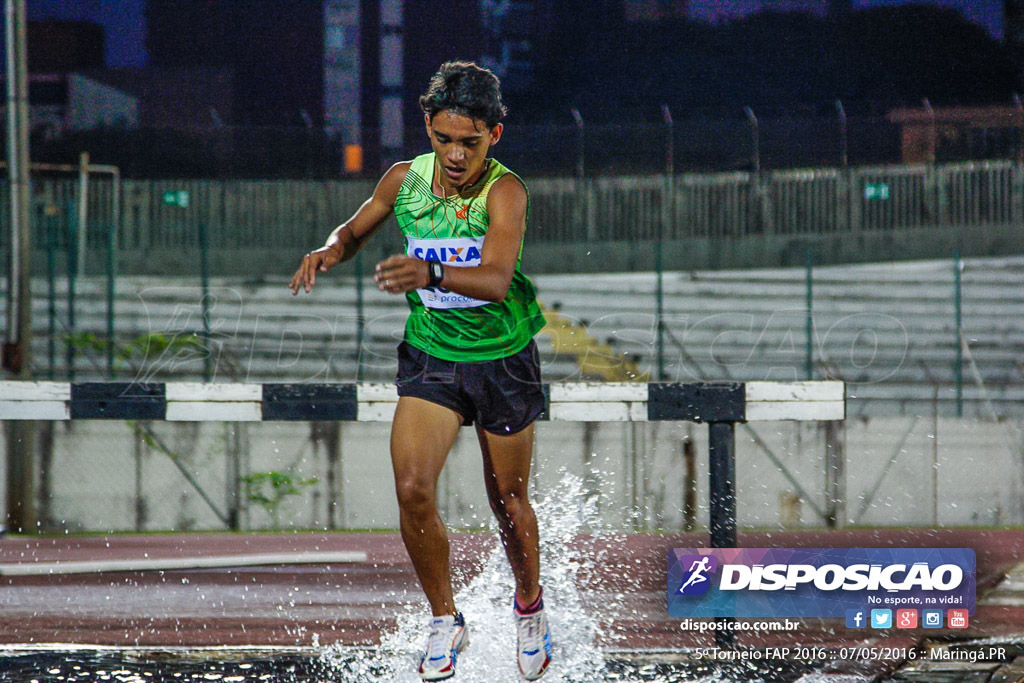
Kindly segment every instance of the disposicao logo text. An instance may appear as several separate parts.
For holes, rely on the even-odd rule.
[[[670,550],[668,557],[668,609],[671,616],[688,617],[793,617],[798,616],[845,617],[848,609],[893,608],[966,608],[973,614],[975,599],[975,555],[972,549],[912,549],[906,548],[800,549],[788,548],[698,549],[689,548]]]

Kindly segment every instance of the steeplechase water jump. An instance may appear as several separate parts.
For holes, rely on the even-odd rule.
[[[1021,456],[1019,295],[1024,263],[1012,253],[923,254],[922,235],[976,220],[1008,234],[1023,220],[1019,163],[842,168],[784,172],[675,173],[677,123],[666,104],[647,134],[667,142],[666,167],[658,174],[586,176],[583,152],[596,146],[577,109],[546,147],[508,116],[499,65],[446,59],[418,85],[414,123],[374,176],[320,179],[232,180],[123,179],[119,168],[81,157],[77,166],[17,164],[10,148],[7,330],[1,391],[6,521],[0,541],[0,681],[440,681],[815,681],[1024,681],[1024,467]],[[521,173],[516,137],[537,157],[570,140],[579,152],[571,179]],[[394,3],[330,3],[322,21],[341,27],[357,6],[373,6],[393,43]],[[380,116],[388,122],[402,102],[394,82]],[[341,138],[346,164],[360,165],[362,150]],[[747,122],[758,146],[759,121],[748,107]]]

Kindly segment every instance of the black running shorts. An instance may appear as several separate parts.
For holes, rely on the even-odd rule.
[[[411,396],[450,408],[462,416],[464,425],[476,423],[487,432],[498,434],[513,434],[526,428],[544,411],[546,402],[541,382],[537,345],[532,339],[529,344],[516,354],[500,359],[476,362],[456,362],[441,360],[402,341],[398,348],[399,365],[396,382],[399,396]]]

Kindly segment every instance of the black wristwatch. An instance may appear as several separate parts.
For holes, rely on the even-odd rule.
[[[429,278],[427,286],[429,288],[433,288],[438,287],[444,278],[444,268],[441,262],[436,260],[427,261],[428,266]]]

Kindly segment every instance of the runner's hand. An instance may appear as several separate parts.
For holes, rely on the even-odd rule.
[[[429,282],[429,268],[426,261],[403,255],[394,255],[377,264],[375,271],[374,280],[379,290],[394,294],[399,294],[425,287]]]
[[[293,295],[297,294],[300,288],[304,288],[305,292],[309,293],[316,282],[316,272],[326,272],[340,261],[337,251],[326,246],[307,253],[303,258],[302,263],[293,276],[289,285]]]

